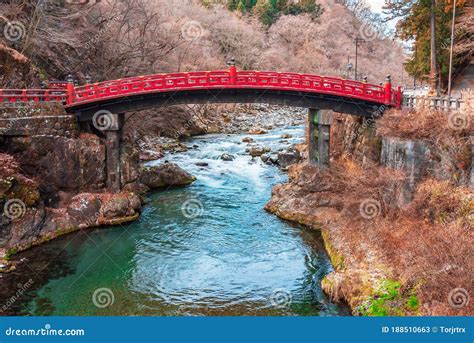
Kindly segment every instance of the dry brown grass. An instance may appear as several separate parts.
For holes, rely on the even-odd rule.
[[[449,294],[456,288],[463,288],[473,296],[474,264],[473,242],[474,198],[471,190],[466,187],[457,187],[446,181],[427,179],[418,186],[412,203],[402,206],[397,200],[399,188],[404,179],[403,173],[371,164],[362,166],[351,160],[340,160],[334,162],[329,169],[323,170],[309,166],[295,166],[290,169],[291,185],[281,193],[285,199],[291,191],[298,190],[290,196],[305,199],[304,208],[299,208],[300,212],[308,213],[308,219],[315,215],[320,223],[328,223],[331,243],[338,247],[338,251],[344,256],[346,268],[349,272],[346,276],[355,279],[344,285],[343,293],[348,293],[358,288],[355,284],[359,274],[351,274],[351,270],[364,270],[373,275],[379,273],[379,277],[397,280],[401,283],[401,292],[407,297],[415,293],[420,303],[416,313],[428,315],[474,315],[474,308],[472,299],[468,305],[458,308],[452,307],[448,301]],[[361,205],[366,199],[375,200],[376,214],[373,218],[363,217],[361,210]],[[329,211],[321,210],[321,200],[328,201],[326,206],[336,208],[340,214],[335,222]]]
[[[435,140],[446,140],[458,139],[463,140],[474,131],[474,113],[453,113],[449,114],[445,112],[428,110],[420,111],[408,112],[396,110],[390,110],[384,114],[382,118],[377,121],[377,133],[382,136],[389,136],[410,139],[427,139],[431,141]]]
[[[394,137],[411,140],[421,140],[428,147],[433,168],[436,172],[438,178],[448,179],[459,185],[466,183],[470,176],[469,172],[472,164],[471,143],[471,137],[474,132],[474,114],[468,111],[461,113],[456,112],[448,113],[436,111],[423,111],[403,113],[403,111],[392,110],[388,112],[377,123],[377,134],[386,137]]]

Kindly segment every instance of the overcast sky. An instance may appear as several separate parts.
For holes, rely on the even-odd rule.
[[[382,11],[382,7],[384,6],[385,1],[383,0],[366,0],[366,2],[371,8],[373,12],[379,13],[383,15]],[[393,20],[387,23],[388,24],[390,28],[395,29],[396,21],[397,20]]]
[[[374,12],[382,12],[382,8],[384,4],[384,0],[366,0],[366,1],[371,7]]]

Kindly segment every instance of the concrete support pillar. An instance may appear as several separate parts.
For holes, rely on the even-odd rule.
[[[308,159],[310,164],[319,166],[321,168],[325,168],[329,166],[329,162],[330,156],[329,152],[330,146],[330,127],[332,120],[333,111],[328,110],[310,109],[308,111],[309,134],[308,149]]]
[[[107,190],[110,192],[119,192],[121,189],[121,142],[122,130],[124,118],[124,114],[112,114],[112,119],[111,123],[104,132],[106,137],[106,160],[107,182]]]

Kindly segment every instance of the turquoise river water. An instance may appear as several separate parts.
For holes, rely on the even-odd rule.
[[[5,301],[9,291],[16,292],[16,286],[32,280],[25,292],[9,309],[9,314],[38,315],[325,315],[348,315],[347,307],[331,303],[321,290],[320,281],[332,269],[318,232],[293,225],[265,212],[263,207],[270,198],[272,185],[285,182],[287,176],[276,167],[264,165],[259,159],[252,160],[245,152],[246,144],[241,142],[243,135],[207,135],[186,141],[189,146],[198,146],[185,153],[166,156],[167,160],[174,162],[197,177],[197,181],[190,186],[157,191],[146,196],[148,201],[139,220],[130,225],[82,231],[70,234],[18,255],[28,261],[13,275],[4,275],[4,288],[0,294],[0,300]],[[265,135],[253,136],[257,143],[277,149],[303,140],[303,126],[272,131]],[[223,152],[236,156],[234,161],[223,161],[219,158]],[[294,138],[281,142],[281,133],[291,133]],[[196,162],[207,162],[207,167],[195,166]]]

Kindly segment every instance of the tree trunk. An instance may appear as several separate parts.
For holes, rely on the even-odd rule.
[[[437,73],[436,54],[436,0],[431,0],[431,55],[430,78],[430,88],[433,93],[437,92],[437,77],[438,71]]]

